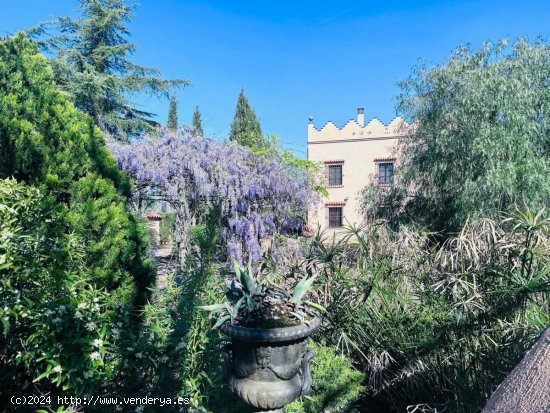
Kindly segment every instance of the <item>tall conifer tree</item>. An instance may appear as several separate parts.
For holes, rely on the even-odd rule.
[[[168,117],[167,122],[167,127],[169,130],[176,131],[178,128],[177,104],[177,103],[176,99],[174,95],[171,95],[170,100]]]
[[[137,108],[129,97],[140,93],[146,93],[167,98],[172,89],[187,85],[188,81],[180,79],[172,80],[163,79],[158,69],[140,66],[131,61],[130,56],[136,51],[136,45],[129,41],[129,32],[127,26],[133,15],[133,5],[127,4],[125,0],[80,0],[81,17],[60,17],[55,22],[42,24],[30,32],[41,49],[48,53],[55,73],[55,79],[59,86],[71,96],[77,108],[90,115],[102,130],[118,137],[136,136],[149,131],[158,124],[152,118],[153,114]],[[55,32],[51,37],[47,35],[46,28]]]
[[[86,257],[88,267],[96,284],[108,288],[117,288],[128,279],[143,283],[141,293],[145,294],[152,273],[146,269],[147,265],[140,257],[145,257],[145,245],[139,235],[136,220],[125,210],[125,203],[130,194],[130,184],[127,178],[118,168],[106,147],[103,135],[93,124],[92,120],[75,109],[64,93],[60,92],[52,80],[52,73],[45,58],[40,55],[36,46],[23,35],[19,34],[12,38],[0,40],[0,179],[13,177],[22,182],[39,187],[44,193],[51,197],[68,218],[67,230],[83,238],[90,251]]]
[[[264,140],[262,134],[260,123],[255,112],[244,93],[242,88],[238,98],[235,116],[231,126],[230,139],[231,141],[235,141],[244,146],[255,148],[264,146]]]
[[[197,105],[195,111],[193,115],[192,126],[193,127],[192,136],[204,136],[204,131],[203,131],[201,115],[200,111],[198,106]]]

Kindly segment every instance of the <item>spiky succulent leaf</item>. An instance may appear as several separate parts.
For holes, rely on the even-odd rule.
[[[215,324],[212,329],[214,330],[218,328],[226,322],[232,318],[228,315],[225,316],[221,317],[220,317]]]
[[[223,310],[227,308],[225,303],[222,304],[216,304],[199,306],[197,307],[199,310],[208,311],[214,312]]]
[[[319,304],[309,301],[303,300],[303,304],[320,312],[326,312],[326,308]]]
[[[230,314],[231,320],[231,324],[234,324],[234,321],[237,316],[241,306],[244,301],[246,297],[247,296],[244,296],[240,298],[232,309],[229,314]]]
[[[293,316],[298,319],[301,323],[303,323],[305,319],[305,315],[301,313],[295,312],[290,312],[289,314]]]
[[[254,300],[253,300],[251,296],[247,295],[246,297],[248,309],[250,311],[254,310],[256,304]]]
[[[292,296],[291,301],[297,304],[301,303],[302,299],[309,290],[314,280],[314,276],[309,278],[305,278],[300,281],[294,288]]]
[[[257,292],[257,284],[255,278],[254,278],[251,266],[249,266],[248,270],[245,269],[241,267],[242,271],[242,278],[244,282],[243,285],[248,293],[252,294],[256,294]]]

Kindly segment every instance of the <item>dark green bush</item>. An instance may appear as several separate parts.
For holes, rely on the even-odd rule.
[[[350,413],[356,411],[353,406],[360,396],[364,389],[362,383],[366,375],[354,369],[351,361],[348,357],[336,354],[333,349],[315,344],[309,346],[317,353],[312,361],[312,368],[313,386],[310,394],[288,405],[285,411],[289,413],[317,413],[321,412],[332,413]]]
[[[144,241],[144,231],[134,217],[126,211],[125,203],[130,191],[130,182],[117,166],[105,145],[104,138],[90,118],[79,113],[65,95],[58,91],[53,81],[52,72],[46,61],[32,42],[19,33],[14,37],[0,41],[0,178],[15,177],[18,181],[37,186],[61,208],[66,218],[66,232],[73,232],[84,239],[89,249],[84,257],[86,265],[95,274],[94,281],[99,288],[116,289],[129,277],[136,280],[139,292],[143,296],[152,278],[151,264],[145,260],[147,247]]]
[[[63,390],[69,394],[95,393],[113,378],[122,360],[115,346],[120,337],[120,330],[130,329],[129,296],[133,289],[131,283],[116,290],[108,291],[94,287],[94,273],[86,267],[85,259],[88,249],[85,240],[72,233],[66,233],[64,211],[34,187],[18,184],[13,178],[0,181],[0,293],[2,326],[0,340],[0,392],[3,396],[28,395],[28,386],[32,384],[37,391],[53,393]]]
[[[2,283],[0,292],[2,325],[0,339],[0,399],[23,392],[62,392],[66,395],[103,393],[116,381],[120,382],[119,369],[132,354],[128,349],[138,327],[137,311],[145,301],[154,273],[143,226],[127,209],[126,205],[130,191],[130,182],[117,166],[105,145],[104,138],[89,118],[76,110],[67,97],[55,88],[50,68],[33,43],[20,34],[12,38],[0,40],[0,202],[0,278]]]

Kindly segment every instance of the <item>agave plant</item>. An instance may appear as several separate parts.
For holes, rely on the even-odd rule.
[[[325,310],[322,306],[304,299],[314,281],[314,276],[304,278],[298,282],[290,292],[274,283],[266,277],[260,278],[260,271],[255,275],[250,261],[247,267],[242,266],[236,261],[234,262],[235,276],[227,293],[229,301],[224,303],[202,306],[198,309],[215,312],[219,312],[220,316],[213,328],[217,328],[226,322],[248,327],[270,328],[291,326],[303,323],[308,324],[311,319]]]

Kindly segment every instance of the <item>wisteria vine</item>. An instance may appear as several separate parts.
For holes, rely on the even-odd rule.
[[[184,260],[188,250],[190,233],[205,205],[211,205],[215,202],[221,207],[222,215],[223,235],[229,256],[242,262],[250,258],[255,261],[261,257],[261,240],[275,233],[289,234],[300,232],[307,216],[307,209],[316,199],[312,179],[306,171],[288,166],[277,156],[258,155],[235,143],[229,142],[222,144],[210,139],[161,130],[158,136],[122,143],[112,140],[109,145],[121,168],[136,181],[134,199],[144,198],[154,193],[170,203],[176,213],[176,242],[178,246],[180,260]]]

